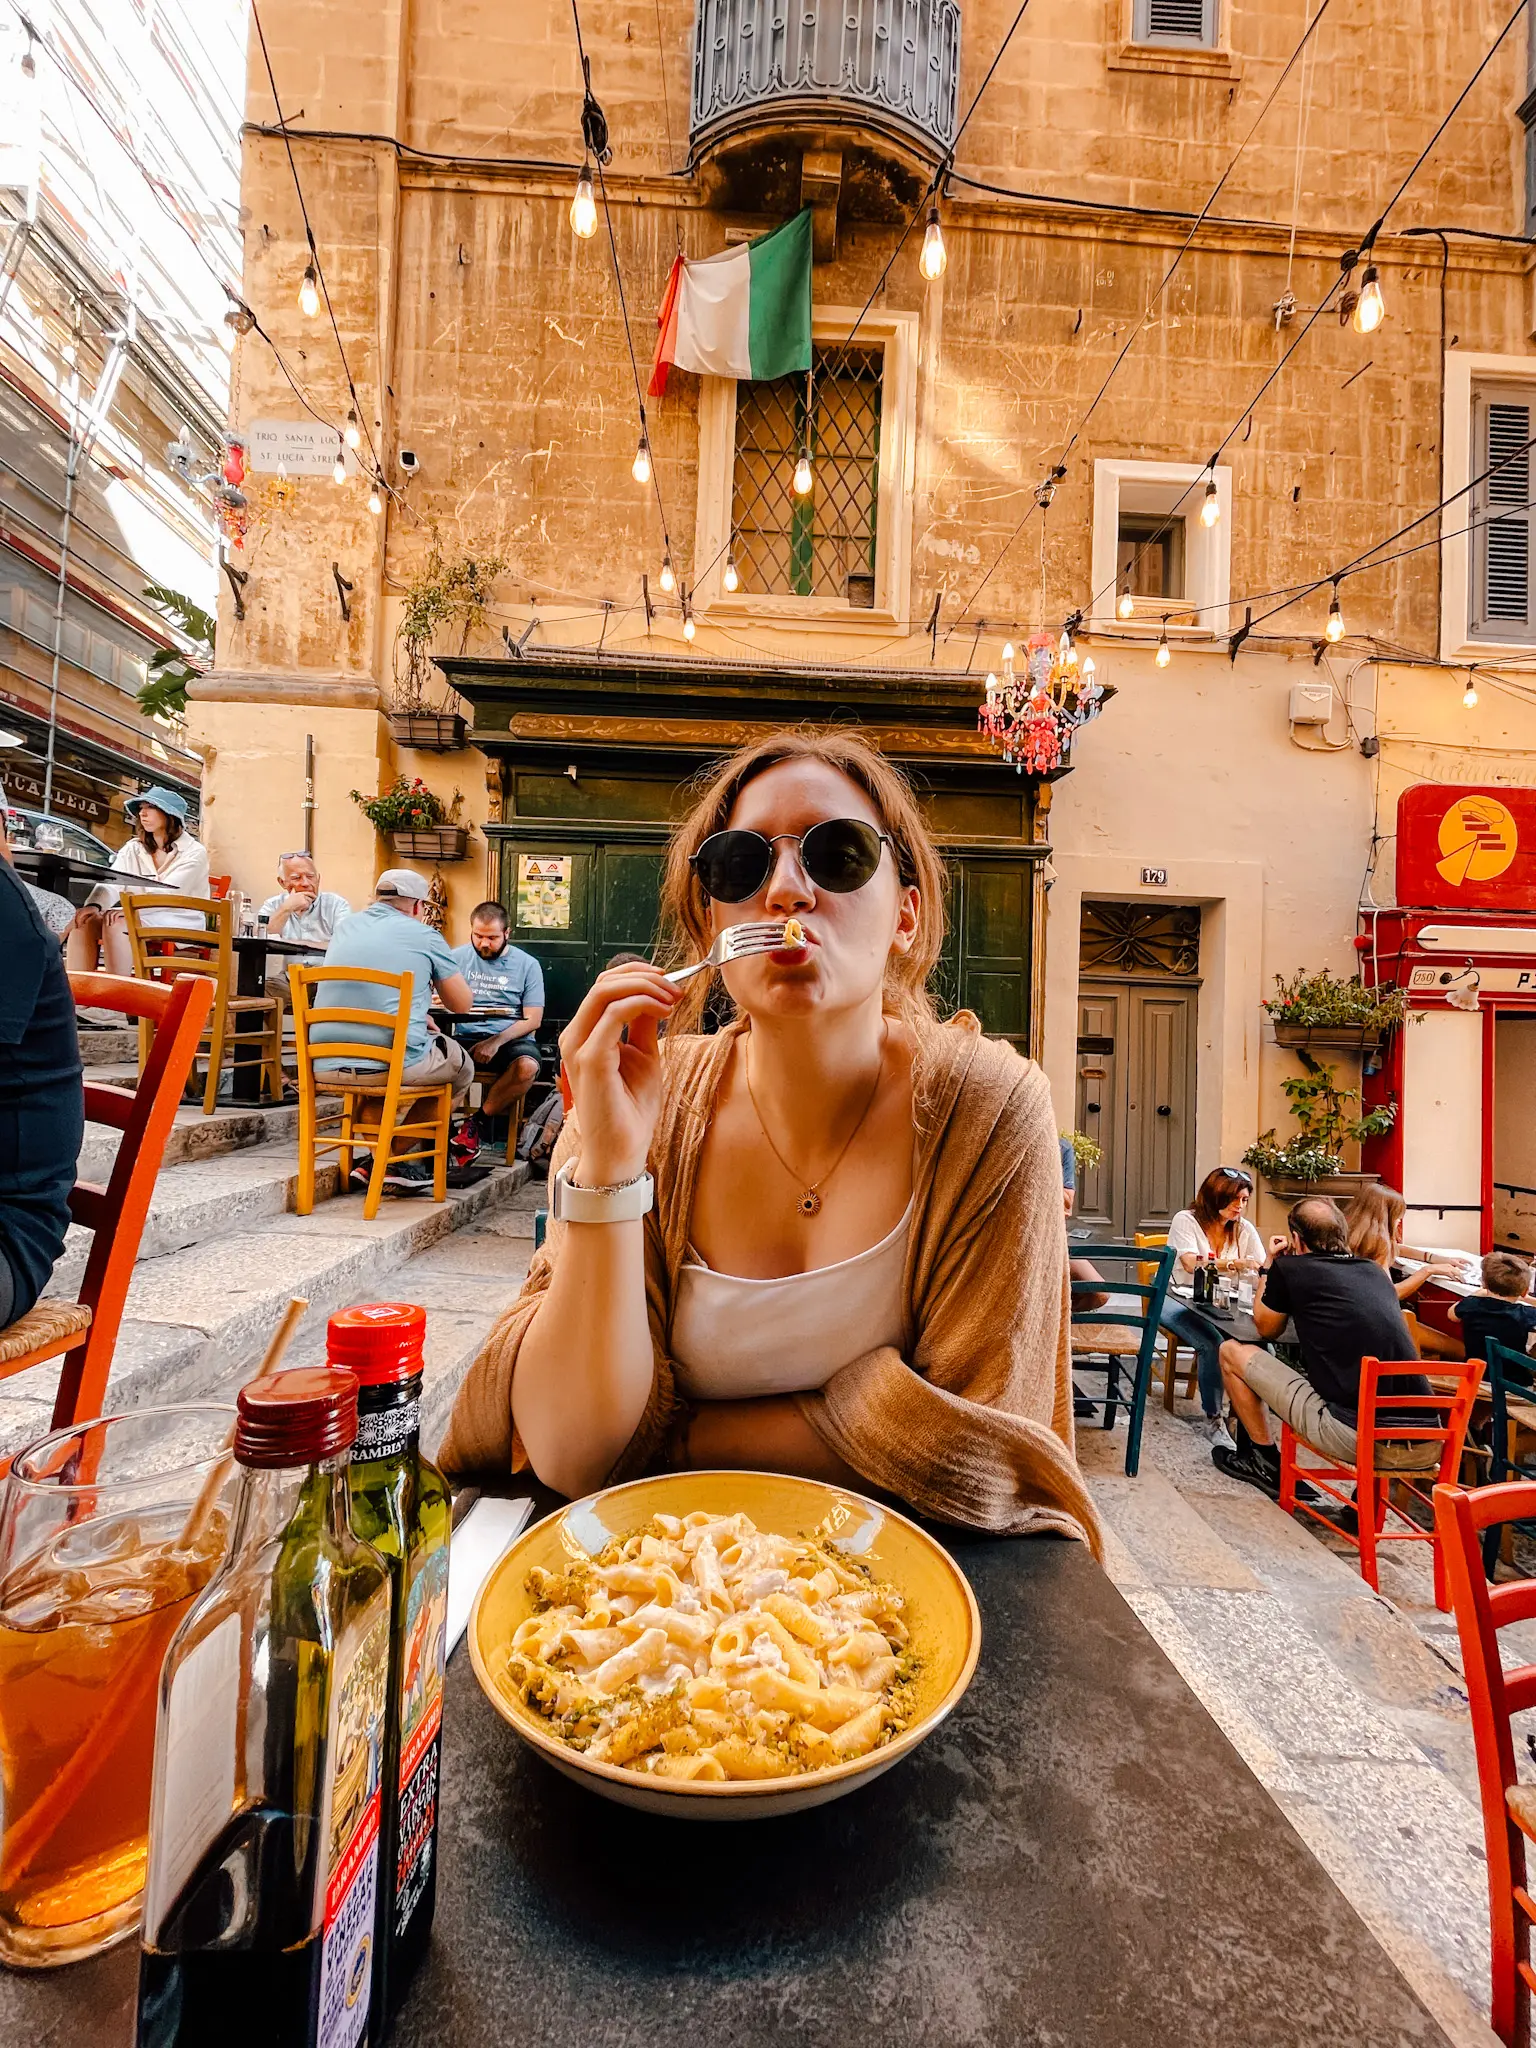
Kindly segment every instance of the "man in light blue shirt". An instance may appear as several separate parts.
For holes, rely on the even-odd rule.
[[[280,855],[276,871],[281,890],[261,903],[257,916],[267,919],[267,936],[305,947],[309,956],[301,964],[320,964],[338,924],[351,913],[351,906],[343,896],[321,889],[318,867],[310,854],[301,851]],[[269,956],[266,980],[269,988],[287,992],[289,956],[276,954]]]
[[[496,1012],[494,1016],[471,1017],[455,1025],[455,1036],[468,1047],[480,1077],[488,1083],[479,1113],[483,1121],[512,1112],[538,1076],[541,1063],[536,1033],[544,1015],[545,995],[542,972],[533,956],[510,944],[508,914],[499,902],[485,901],[471,914],[470,943],[455,949],[453,956],[474,997],[475,1009]]]
[[[410,975],[410,1015],[403,1082],[414,1087],[450,1080],[456,1105],[467,1093],[475,1071],[467,1050],[430,1023],[429,1006],[435,986],[440,1005],[456,1013],[468,1013],[474,998],[445,939],[420,918],[431,889],[423,877],[409,869],[390,869],[379,876],[372,905],[341,920],[327,950],[324,964]],[[324,1006],[379,1011],[380,1025],[319,1024],[312,1029],[313,1043],[340,1040],[388,1045],[392,1039],[398,999],[393,991],[374,983],[337,981],[322,984]],[[402,1192],[430,1188],[432,1175],[428,1160],[407,1160],[386,1172],[385,1185]],[[342,1071],[342,1061],[321,1059],[315,1063],[320,1072]],[[366,1161],[353,1166],[353,1180],[367,1179]],[[362,1070],[377,1073],[383,1060]]]

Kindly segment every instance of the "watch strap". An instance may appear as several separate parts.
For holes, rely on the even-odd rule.
[[[551,1221],[586,1223],[614,1223],[642,1219],[654,1207],[654,1180],[648,1170],[629,1182],[610,1187],[588,1188],[573,1184],[569,1177],[571,1164],[568,1160],[555,1175],[551,1195]]]

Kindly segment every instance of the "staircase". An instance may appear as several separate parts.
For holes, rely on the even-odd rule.
[[[314,1213],[295,1215],[297,1108],[221,1108],[213,1118],[184,1106],[171,1132],[134,1274],[108,1389],[109,1412],[206,1397],[229,1400],[259,1360],[290,1297],[301,1294],[312,1305],[289,1355],[294,1364],[323,1358],[325,1319],[336,1308],[371,1299],[409,1299],[429,1310],[423,1441],[436,1444],[455,1390],[495,1318],[518,1292],[532,1253],[533,1211],[545,1203],[543,1181],[525,1187],[526,1166],[500,1167],[471,1189],[451,1190],[446,1204],[386,1196],[376,1220],[364,1222],[362,1194],[339,1195],[337,1168],[322,1169]],[[56,1364],[0,1381],[0,1458],[48,1429],[57,1379]],[[89,1247],[89,1232],[73,1228],[47,1292],[69,1296],[77,1290]],[[109,1173],[118,1133],[88,1124],[80,1162],[80,1177],[99,1180]],[[93,1080],[131,1080],[134,1068],[120,1066],[124,1033],[102,1032],[112,1046],[83,1045]]]

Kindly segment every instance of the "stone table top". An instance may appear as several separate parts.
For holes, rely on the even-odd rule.
[[[1060,2048],[1412,2048],[1446,2038],[1085,1549],[1063,1541],[949,1536],[983,1612],[983,1649],[974,1684],[948,1723],[889,1775],[832,1805],[778,1820],[705,1824],[670,1821],[615,1806],[566,1781],[525,1749],[480,1694],[462,1646],[449,1671],[438,1912],[431,1952],[392,2032],[395,2048],[581,2042],[588,2048],[690,2048],[718,2040],[737,2048],[1014,2048],[1025,2042]],[[0,1978],[0,2040],[122,2048],[132,2039],[133,1950],[50,1976]]]

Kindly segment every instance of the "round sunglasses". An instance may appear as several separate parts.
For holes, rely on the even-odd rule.
[[[891,841],[868,823],[851,818],[821,821],[801,836],[786,833],[767,837],[753,830],[727,829],[706,837],[689,863],[704,893],[715,901],[734,904],[747,900],[761,889],[774,868],[775,846],[786,839],[796,846],[803,871],[816,887],[836,894],[852,893],[867,885],[879,867],[882,847]]]

